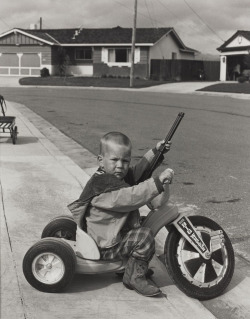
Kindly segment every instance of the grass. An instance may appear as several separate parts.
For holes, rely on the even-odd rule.
[[[113,78],[109,77],[105,78],[85,77],[74,77],[72,76],[68,77],[63,77],[51,76],[49,77],[25,77],[20,79],[19,82],[22,85],[47,86],[71,86],[94,87],[102,87],[125,88],[130,88],[130,78]],[[208,86],[198,90],[197,91],[235,93],[250,94],[250,83],[240,83],[220,83]],[[172,83],[172,82],[152,80],[140,79],[134,79],[134,88],[139,88],[155,86],[162,84]]]
[[[244,83],[220,83],[206,87],[203,88],[196,91],[218,92],[225,93],[235,93],[250,94],[250,83],[246,82]]]
[[[29,77],[21,78],[18,82],[22,85],[57,86],[75,86],[92,87],[90,86],[97,87],[107,87],[126,88],[130,88],[130,78],[106,78],[84,77],[61,77],[51,76],[49,77]],[[134,79],[134,87],[137,88],[149,87],[166,83],[168,83],[164,81],[160,81],[140,79]]]

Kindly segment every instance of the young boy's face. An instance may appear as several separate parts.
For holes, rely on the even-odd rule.
[[[114,175],[119,179],[122,180],[126,175],[128,171],[131,159],[131,148],[127,146],[118,144],[112,141],[109,141],[106,145],[103,154],[98,156],[98,158],[100,165],[105,171],[107,173]]]

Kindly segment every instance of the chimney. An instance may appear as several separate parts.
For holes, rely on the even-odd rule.
[[[37,29],[37,25],[35,24],[30,24],[30,30],[36,30]]]
[[[40,30],[42,30],[42,17],[40,17]]]

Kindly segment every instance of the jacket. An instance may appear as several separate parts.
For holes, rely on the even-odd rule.
[[[72,213],[78,225],[82,228],[86,228],[87,232],[96,242],[100,248],[109,248],[119,243],[124,233],[133,228],[140,227],[139,214],[139,208],[147,204],[164,190],[162,185],[158,177],[149,179],[136,185],[137,182],[145,170],[147,170],[156,153],[155,150],[149,150],[135,166],[130,168],[125,178],[122,182],[114,176],[101,171],[100,169],[94,174],[86,185],[79,199],[68,206]]]

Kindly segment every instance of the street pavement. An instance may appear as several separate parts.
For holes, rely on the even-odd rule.
[[[48,129],[57,143],[52,143],[29,119],[45,122],[24,106],[8,102],[8,115],[15,115],[19,133],[17,142],[14,146],[9,136],[0,138],[0,155],[1,163],[0,167],[1,217],[1,318],[19,319],[62,318],[133,318],[209,318],[250,318],[249,288],[250,284],[249,276],[242,276],[236,272],[232,282],[223,296],[216,298],[212,304],[208,302],[202,303],[186,296],[173,284],[161,262],[154,258],[151,267],[155,269],[153,280],[161,289],[163,293],[160,297],[152,298],[146,298],[126,289],[114,274],[90,276],[76,275],[73,282],[65,292],[58,294],[47,294],[35,290],[26,281],[22,272],[22,262],[24,254],[38,240],[43,229],[52,217],[70,214],[66,206],[78,197],[90,174],[95,170],[96,160],[93,155],[49,125]],[[86,157],[86,168],[82,169],[69,157],[70,153],[79,151],[82,160]],[[162,245],[162,238],[166,233],[159,235],[158,252]],[[59,148],[55,145],[65,145]]]

